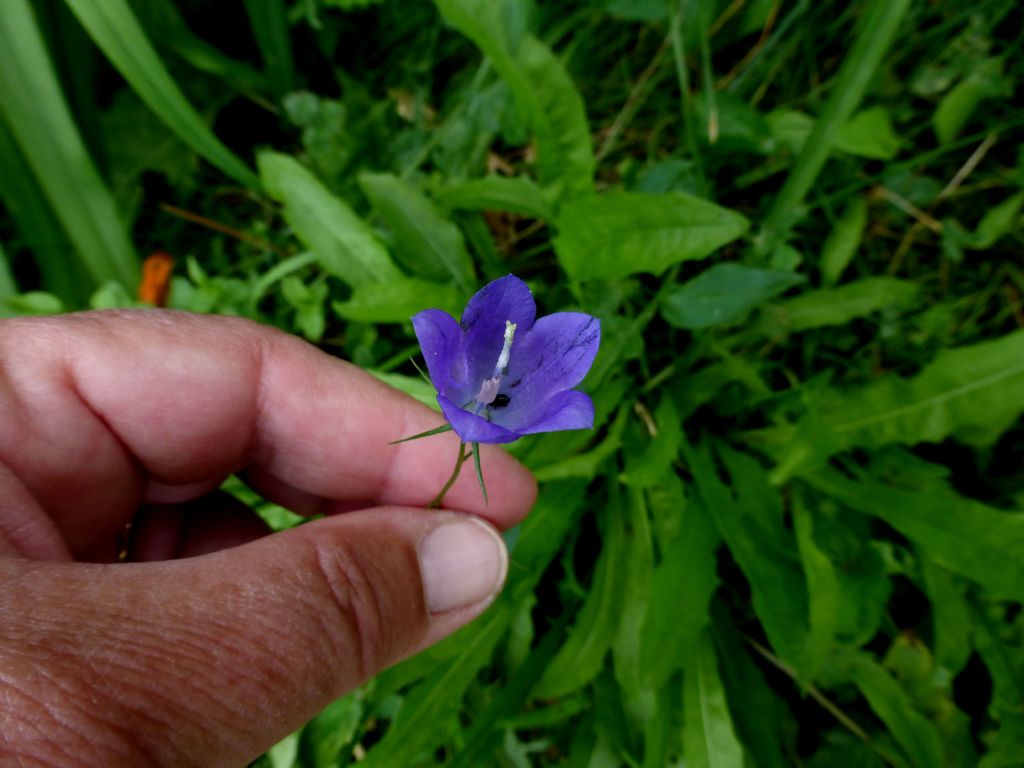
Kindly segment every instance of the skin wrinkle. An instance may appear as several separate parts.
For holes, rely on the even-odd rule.
[[[35,676],[32,688],[11,684],[24,700],[16,709],[23,712],[25,708],[33,707],[43,722],[35,729],[40,739],[30,741],[60,754],[60,759],[52,764],[58,766],[121,765],[126,764],[137,765],[150,764],[133,759],[129,761],[103,758],[100,763],[79,762],[77,758],[86,753],[95,757],[100,750],[112,757],[138,756],[131,749],[133,740],[128,733],[120,733],[120,741],[115,740],[112,745],[96,741],[96,725],[105,722],[99,715],[100,707],[87,707],[82,703],[89,685],[72,674],[53,673],[30,657],[25,660],[32,666]],[[51,689],[55,688],[61,693],[55,697],[42,695],[40,683],[48,683]],[[79,687],[73,689],[68,687],[68,681],[75,681]],[[54,732],[61,734],[59,739],[53,739]],[[0,733],[8,741],[8,734]],[[25,743],[19,738],[19,746]]]
[[[381,647],[383,607],[373,585],[373,579],[367,574],[359,556],[353,557],[351,551],[345,546],[332,549],[317,545],[315,561],[324,584],[329,590],[333,603],[338,606],[338,615],[342,623],[346,625],[347,632],[354,640],[358,662],[356,684],[368,679],[381,659]],[[351,648],[353,643],[346,643],[346,648]]]

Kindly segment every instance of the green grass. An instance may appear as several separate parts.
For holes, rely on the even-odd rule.
[[[543,312],[579,308],[603,319],[603,349],[586,384],[597,406],[596,431],[528,437],[510,448],[543,481],[538,507],[510,538],[515,569],[494,608],[453,638],[388,671],[336,704],[258,762],[274,768],[345,766],[670,766],[1016,766],[1024,749],[1020,694],[1024,672],[1024,384],[1023,153],[1021,11],[1013,0],[665,3],[660,0],[596,0],[538,4],[523,0],[250,0],[213,9],[199,1],[10,3],[0,37],[0,315],[132,305],[139,255],[162,249],[177,257],[172,307],[243,315],[290,330],[429,401],[409,357],[417,351],[407,318],[427,303],[454,311],[478,285],[512,271],[531,283]],[[82,94],[82,73],[92,73],[93,93]]]

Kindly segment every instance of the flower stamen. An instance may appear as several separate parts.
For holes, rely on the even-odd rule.
[[[502,377],[508,368],[511,347],[517,325],[506,320],[503,346],[496,364],[492,377],[483,381],[478,392],[474,398],[475,402],[483,405],[487,405],[493,402],[497,396]]]

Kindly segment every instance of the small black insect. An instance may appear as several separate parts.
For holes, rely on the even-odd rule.
[[[494,399],[489,405],[495,408],[504,407],[509,404],[511,399],[509,395],[505,394],[497,394]]]

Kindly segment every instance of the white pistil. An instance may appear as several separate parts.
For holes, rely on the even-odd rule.
[[[499,377],[503,375],[508,366],[510,351],[514,335],[517,325],[506,320],[506,325],[504,335],[504,343],[495,368],[494,376]]]
[[[494,401],[497,396],[502,377],[508,366],[511,347],[517,325],[507,320],[504,335],[504,342],[492,377],[483,381],[478,392],[474,398],[474,401],[483,405],[487,405]]]

